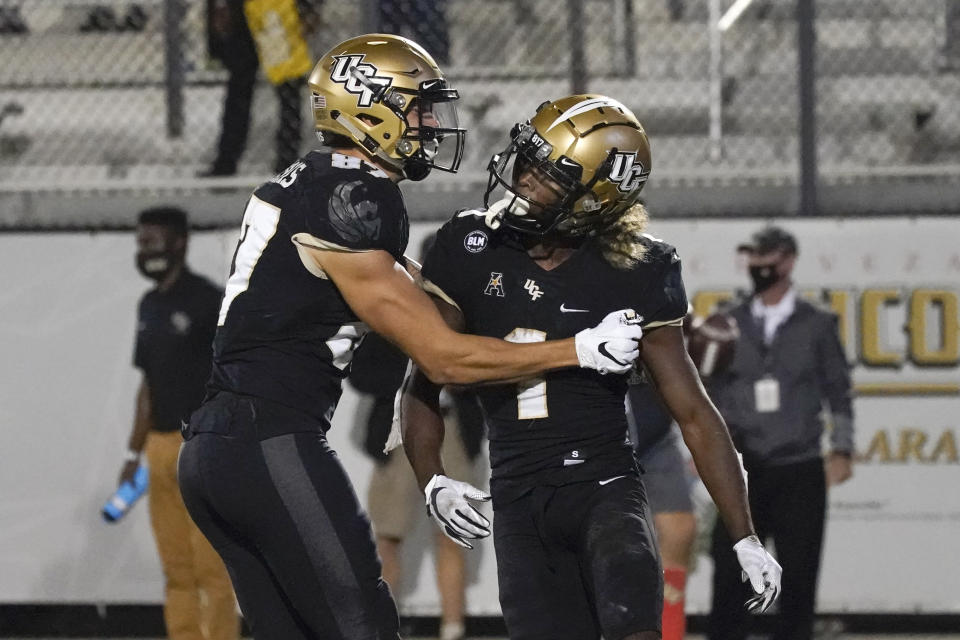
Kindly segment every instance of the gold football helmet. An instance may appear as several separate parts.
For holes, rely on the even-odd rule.
[[[465,130],[459,127],[454,102],[460,98],[458,92],[450,87],[433,58],[415,42],[399,36],[384,34],[369,34],[345,40],[323,55],[310,74],[308,82],[312,92],[312,106],[318,135],[329,133],[349,138],[370,155],[379,159],[411,179],[422,180],[432,168],[456,173],[462,156]]]
[[[600,95],[575,95],[542,104],[532,119],[514,126],[509,144],[504,151],[493,156],[488,166],[489,178],[484,204],[491,210],[491,194],[501,189],[506,189],[506,197],[495,204],[487,222],[495,227],[501,224],[521,232],[539,235],[556,232],[569,237],[592,234],[608,226],[637,202],[651,169],[651,152],[645,131],[633,113],[617,100]],[[561,197],[553,204],[539,203],[517,193],[513,188],[518,176],[532,169]]]

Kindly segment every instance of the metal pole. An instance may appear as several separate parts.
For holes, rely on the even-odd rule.
[[[799,177],[800,215],[811,216],[818,214],[818,171],[817,167],[815,75],[816,48],[815,35],[815,11],[814,0],[797,0],[798,55],[799,69],[798,81],[799,99],[799,156],[800,173]]]
[[[380,18],[380,13],[379,0],[363,0],[362,5],[363,16],[362,21],[365,33],[381,33],[383,29]],[[399,6],[395,10],[400,11]]]
[[[624,76],[632,78],[635,74],[637,61],[636,56],[636,29],[634,0],[624,0],[624,53],[625,61]]]
[[[185,13],[185,6],[183,0],[165,0],[164,41],[166,102],[167,112],[167,134],[169,138],[180,138],[183,133],[185,120],[184,113],[184,98],[183,94],[185,81],[182,25]]]
[[[719,25],[722,9],[721,4],[722,0],[710,0],[709,9],[709,26],[710,67],[709,94],[710,98],[709,119],[710,159],[715,163],[720,161],[723,155],[722,138],[722,121],[723,113],[722,94],[723,72],[723,34],[720,29]]]
[[[571,90],[573,94],[587,93],[587,69],[584,42],[583,8],[580,0],[567,0],[568,14],[568,32],[570,36],[570,70]]]

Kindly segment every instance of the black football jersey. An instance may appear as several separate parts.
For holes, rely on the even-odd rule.
[[[318,417],[326,430],[341,393],[341,383],[357,343],[368,330],[347,305],[337,288],[310,259],[301,259],[301,247],[338,251],[385,250],[400,262],[408,240],[408,219],[398,187],[382,170],[355,157],[316,150],[255,191],[246,207],[241,232],[219,315],[219,324],[214,343],[213,370],[209,386],[212,391],[223,390],[270,400]]]
[[[626,307],[636,310],[645,329],[680,324],[687,311],[687,300],[682,282],[679,257],[672,246],[645,235],[646,259],[631,270],[620,270],[608,264],[594,240],[588,240],[564,262],[550,271],[542,269],[527,254],[516,235],[509,231],[494,232],[487,228],[480,212],[466,210],[441,227],[436,242],[424,260],[422,272],[427,290],[458,306],[466,319],[466,332],[522,343],[566,338],[597,324],[609,313]],[[478,392],[488,421],[493,493],[498,501],[509,501],[538,484],[560,484],[615,476],[635,468],[630,447],[626,440],[627,427],[624,404],[628,375],[601,375],[580,367],[554,371],[524,383],[481,387]]]

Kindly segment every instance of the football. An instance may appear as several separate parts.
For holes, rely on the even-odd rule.
[[[705,317],[687,316],[691,321],[684,325],[689,327],[687,331],[687,350],[701,377],[705,379],[723,373],[731,364],[738,339],[740,334],[737,322],[730,314],[717,312]]]

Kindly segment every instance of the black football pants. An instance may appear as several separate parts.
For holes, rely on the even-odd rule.
[[[500,603],[511,640],[597,640],[601,637],[616,640],[644,631],[660,631],[663,602],[663,574],[644,486],[638,475],[632,473],[614,480],[588,481],[558,487],[540,486],[513,502],[498,505],[495,495],[494,541],[497,559]]]
[[[398,614],[388,587],[381,579],[381,569],[368,520],[337,457],[320,431],[282,434],[261,440],[258,434],[278,432],[277,420],[284,420],[284,411],[257,401],[222,392],[194,413],[179,459],[179,483],[189,513],[223,559],[232,581],[244,616],[257,640],[398,640]],[[290,415],[290,421],[303,424],[302,414]]]
[[[822,459],[817,458],[810,461],[750,471],[748,475],[749,498],[754,525],[762,542],[773,538],[777,560],[783,568],[782,591],[779,600],[779,615],[773,640],[808,640],[812,637],[817,581],[820,564],[826,506],[825,472]],[[750,614],[744,610],[744,602],[750,589],[741,582],[741,570],[729,537],[719,518],[713,533],[712,555],[715,562],[712,603],[708,631],[709,640],[744,640],[750,629]]]

